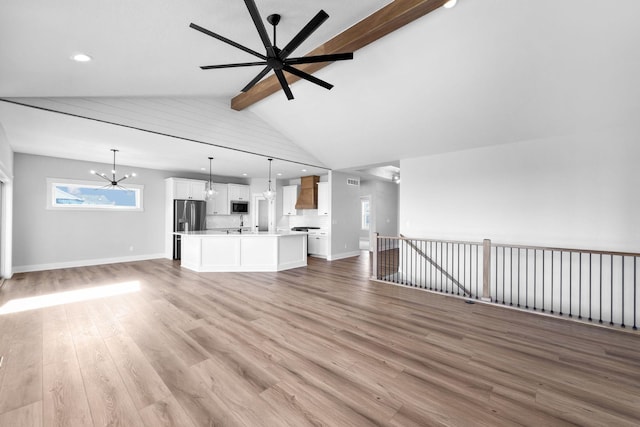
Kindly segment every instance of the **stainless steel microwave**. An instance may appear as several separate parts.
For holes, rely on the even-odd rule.
[[[230,210],[231,214],[245,214],[249,213],[249,202],[247,201],[231,201],[230,204]]]

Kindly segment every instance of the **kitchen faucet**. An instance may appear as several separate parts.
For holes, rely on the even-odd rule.
[[[243,215],[241,213],[240,216],[240,224],[239,228],[240,227],[238,231],[240,232],[238,233],[242,233],[242,228],[244,225],[243,219]]]

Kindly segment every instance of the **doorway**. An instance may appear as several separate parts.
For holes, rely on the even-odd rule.
[[[361,218],[361,226],[359,240],[359,250],[370,250],[370,241],[371,219],[371,196],[368,195],[360,197],[360,204],[361,210],[360,214]]]
[[[264,232],[269,230],[269,202],[264,196],[260,195],[254,195],[252,208],[253,212],[252,217],[253,219],[254,231],[259,232]]]

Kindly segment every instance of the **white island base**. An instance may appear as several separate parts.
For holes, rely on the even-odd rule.
[[[261,233],[229,234],[217,232],[195,232],[181,233],[181,266],[199,272],[261,272],[278,271],[307,266],[307,234],[281,233]]]

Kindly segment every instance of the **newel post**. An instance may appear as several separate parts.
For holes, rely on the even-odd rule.
[[[370,244],[372,260],[372,264],[371,279],[377,280],[378,262],[378,239],[379,233],[376,232],[372,233],[373,238]]]
[[[483,289],[482,293],[481,300],[491,302],[490,285],[490,281],[491,277],[490,273],[491,269],[491,239],[484,239],[483,242]]]

